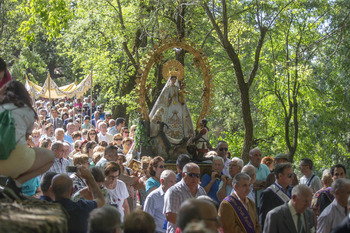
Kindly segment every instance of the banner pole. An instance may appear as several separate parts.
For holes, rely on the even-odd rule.
[[[93,72],[91,69],[90,80],[91,78],[90,83],[91,83],[90,92],[90,118],[92,122],[92,90],[93,86],[92,79]]]

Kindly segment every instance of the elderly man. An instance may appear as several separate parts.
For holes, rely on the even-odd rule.
[[[185,229],[188,224],[199,221],[203,222],[208,232],[213,233],[217,233],[219,227],[217,210],[214,204],[210,201],[203,199],[188,199],[180,206],[179,215],[177,221],[178,229],[182,231]]]
[[[257,172],[256,176],[256,180],[254,184],[254,187],[257,191],[258,189],[257,196],[257,206],[260,207],[260,196],[264,188],[265,188],[266,180],[270,172],[269,168],[264,164],[261,164],[261,152],[259,149],[255,148],[255,149],[250,150],[249,154],[250,162],[247,164],[252,165],[256,168]]]
[[[117,147],[112,145],[108,145],[105,149],[104,152],[104,156],[97,162],[96,167],[99,167],[104,168],[105,164],[112,161],[116,161],[118,157],[118,149]]]
[[[224,175],[229,176],[229,166],[230,160],[228,157],[227,159],[228,145],[225,141],[219,141],[217,145],[216,152],[217,152],[217,156],[220,156],[224,161],[224,166],[223,173]]]
[[[264,228],[263,232],[270,233],[311,233],[315,232],[315,224],[314,215],[312,211],[308,208],[310,205],[312,197],[312,190],[305,185],[298,185],[293,188],[292,193],[292,199],[288,202],[270,211],[267,216],[265,221]]]
[[[122,128],[125,127],[126,120],[123,118],[117,118],[116,120],[116,124],[115,126],[110,128],[108,132],[109,133],[113,135],[120,133],[122,133]]]
[[[290,200],[292,187],[291,188],[293,173],[292,164],[288,163],[280,163],[275,168],[276,182],[270,186],[263,192],[262,192],[260,201],[261,203],[259,210],[259,218],[261,226],[263,227],[267,213],[271,210],[278,206],[282,205]]]
[[[318,218],[317,233],[327,233],[332,231],[332,229],[339,225],[343,219],[347,216],[348,211],[347,206],[348,199],[350,194],[350,182],[348,179],[340,178],[333,182],[332,187],[334,194],[335,198],[331,204],[326,208],[324,210]]]
[[[184,166],[183,171],[183,179],[179,182],[170,188],[166,193],[164,199],[164,208],[163,212],[165,215],[168,222],[167,233],[174,233],[176,229],[177,225],[176,226],[177,217],[180,205],[187,199],[200,196],[206,194],[205,190],[199,185],[200,179],[200,169],[198,165],[194,163],[189,163]]]
[[[71,144],[74,143],[72,136],[71,136],[74,131],[75,131],[75,127],[73,123],[68,123],[67,126],[67,131],[64,136],[64,141],[66,141]]]
[[[233,183],[235,183],[235,182],[234,178],[236,174],[240,173],[244,164],[243,160],[239,158],[235,157],[234,157],[229,164],[229,177],[222,177],[222,180],[219,185],[219,189],[217,193],[217,197],[219,201],[222,201],[225,197],[230,195],[232,193],[233,189]]]
[[[288,162],[288,155],[283,153],[280,153],[274,156],[274,165],[276,166],[277,164],[284,163]],[[268,187],[274,183],[275,181],[276,180],[274,171],[273,171],[267,176],[266,181],[265,187]]]
[[[52,190],[55,198],[55,202],[60,203],[69,215],[68,222],[68,228],[69,232],[87,232],[89,214],[93,209],[102,207],[105,203],[105,200],[100,188],[98,186],[89,170],[82,166],[78,168],[78,172],[80,177],[84,178],[92,194],[94,199],[93,201],[79,199],[76,203],[71,200],[71,196],[73,191],[73,183],[71,179],[65,174],[60,174],[55,176],[52,181]]]
[[[251,179],[250,182],[250,194],[249,192],[248,197],[256,203],[257,202],[255,193],[253,185],[256,179],[256,170],[254,166],[250,165],[247,165],[242,168],[242,172],[243,172],[249,175]]]
[[[245,173],[239,173],[235,176],[236,182],[234,188],[233,194],[225,198],[220,205],[219,210],[219,216],[220,216],[224,232],[260,232],[260,226],[256,210],[255,203],[251,199],[247,197],[250,191],[250,176]]]
[[[113,142],[113,135],[109,133],[107,133],[107,124],[105,122],[101,122],[99,123],[100,133],[97,135],[100,142],[102,141],[106,141],[108,144],[112,142]]]
[[[53,151],[55,158],[54,162],[50,169],[46,172],[55,172],[59,174],[66,173],[64,174],[68,174],[66,171],[66,167],[71,165],[70,164],[69,161],[63,157],[65,152],[63,143],[58,141],[57,141],[52,144],[51,149]]]
[[[164,170],[161,174],[160,178],[161,186],[156,189],[150,193],[147,197],[145,201],[144,208],[143,208],[145,212],[149,213],[154,218],[156,226],[156,233],[166,232],[166,218],[164,214],[163,215],[164,201],[164,196],[166,191],[171,187],[176,184],[176,176],[174,172],[170,170]]]
[[[317,192],[318,190],[322,188],[322,184],[320,178],[312,172],[313,164],[312,159],[306,158],[301,159],[301,160],[299,168],[301,172],[303,175],[300,180],[300,184],[304,184],[311,188],[313,191],[313,193]]]
[[[319,209],[320,213],[329,205],[331,204],[331,203],[334,199],[334,190],[331,189],[333,188],[327,188],[323,190],[322,190],[318,197],[320,205]],[[345,167],[341,164],[337,164],[333,166],[332,166],[330,170],[333,182],[338,179],[341,178],[346,178],[346,171]]]

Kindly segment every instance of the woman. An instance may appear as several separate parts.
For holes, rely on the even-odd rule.
[[[0,88],[4,86],[5,84],[11,80],[11,76],[8,70],[7,69],[7,65],[3,59],[1,57],[0,60]]]
[[[164,159],[160,156],[156,156],[156,157],[152,159],[150,163],[148,168],[150,176],[151,176],[146,182],[146,191],[147,195],[154,190],[160,186],[160,176],[162,172],[166,169],[166,167],[164,163]]]
[[[142,172],[140,180],[139,178],[139,183],[141,187],[141,188],[138,189],[140,202],[140,205],[143,206],[146,198],[147,196],[146,189],[145,191],[146,181],[152,176],[150,176],[148,168],[152,158],[148,156],[142,156],[141,159],[141,166]]]
[[[130,136],[128,136],[134,140],[136,129],[137,131],[137,125],[132,125],[130,128]]]
[[[121,221],[125,220],[124,219],[124,215],[126,215],[130,213],[129,206],[127,199],[129,195],[126,185],[124,182],[118,179],[120,174],[121,174],[120,167],[117,163],[113,162],[109,162],[105,165],[104,169],[105,181],[105,186],[109,191],[109,200],[106,200],[106,203],[117,207],[121,215]]]
[[[40,148],[51,149],[51,145],[52,143],[51,139],[47,138],[42,140],[41,141],[39,145]]]
[[[54,161],[54,155],[52,151],[42,148],[28,148],[26,138],[32,133],[34,121],[37,117],[37,115],[32,107],[31,99],[23,84],[17,81],[9,81],[0,90],[0,113],[6,110],[10,110],[15,123],[16,135],[16,145],[6,160],[0,160],[0,174],[9,177],[7,186],[20,196],[21,192],[21,184],[47,171],[52,165]]]
[[[35,147],[39,147],[40,145],[39,138],[40,140],[40,130],[33,130],[32,132],[32,136],[33,142],[35,146]]]
[[[212,166],[212,170],[211,175],[205,174],[203,176],[201,181],[201,185],[205,190],[206,191],[208,196],[219,203],[220,203],[219,199],[217,198],[217,194],[220,182],[221,182],[222,176],[224,176],[222,170],[223,172],[224,166],[224,161],[222,157],[218,156],[217,156],[213,159]]]
[[[94,129],[89,129],[88,132],[87,140],[90,141],[94,141],[98,144],[99,143],[96,130]]]
[[[322,183],[322,188],[315,193],[312,199],[311,205],[311,209],[313,210],[316,217],[320,215],[321,211],[320,210],[320,198],[319,198],[322,193],[332,193],[332,189],[331,186],[333,181],[332,176],[329,170],[327,169],[323,171],[323,174],[321,179]]]
[[[69,177],[72,179],[73,183],[73,194],[87,186],[87,185],[84,179],[80,176],[79,176],[77,172],[75,172]],[[89,157],[85,154],[78,154],[80,155],[76,155],[73,159],[73,165],[77,167],[78,166],[83,166],[87,169],[89,169],[90,165],[89,161]]]
[[[114,142],[113,145],[119,147],[117,148],[123,149],[122,142],[123,139],[121,134],[119,133],[115,135],[114,134],[113,141]]]
[[[274,159],[272,157],[268,156],[264,157],[261,161],[261,164],[265,164],[269,169],[271,173],[274,169]]]
[[[132,143],[132,139],[128,137],[127,137],[123,139],[122,144],[123,152],[125,156],[129,151]]]
[[[94,148],[97,146],[97,143],[93,141],[88,141],[90,142],[87,142],[85,147],[83,149],[83,153],[88,155],[90,159],[91,157],[92,159],[93,153]]]
[[[122,138],[124,139],[128,137],[129,137],[129,132],[128,127],[123,127],[122,130]]]

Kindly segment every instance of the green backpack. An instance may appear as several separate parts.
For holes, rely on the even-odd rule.
[[[0,160],[7,160],[11,152],[16,146],[16,137],[15,122],[13,118],[10,110],[8,110],[1,106],[1,107],[6,110],[0,113]]]

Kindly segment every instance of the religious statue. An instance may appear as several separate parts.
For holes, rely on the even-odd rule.
[[[176,70],[171,70],[164,73],[168,75],[168,80],[149,115],[150,119],[150,134],[151,138],[158,137],[160,138],[162,142],[157,141],[155,144],[157,148],[156,153],[159,155],[166,157],[171,156],[170,153],[178,153],[175,151],[178,146],[182,148],[182,153],[186,153],[186,148],[188,139],[194,136],[194,129],[190,113],[186,104],[184,96],[184,87],[180,89],[179,83],[183,78],[178,70],[182,67],[175,61],[171,61],[171,65],[175,65],[175,67],[169,67]]]

